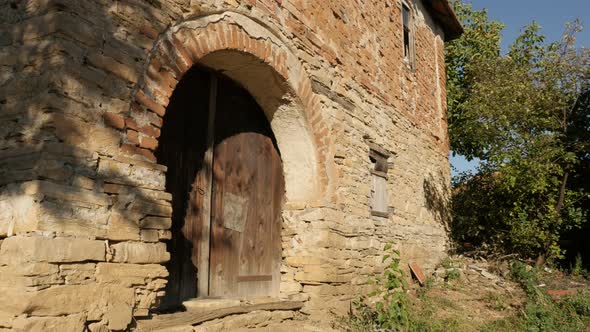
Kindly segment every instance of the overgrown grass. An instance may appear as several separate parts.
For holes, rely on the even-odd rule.
[[[590,294],[586,292],[567,297],[561,301],[556,302],[541,288],[538,287],[538,271],[520,262],[514,262],[511,266],[511,275],[514,280],[520,283],[527,296],[527,301],[518,316],[494,322],[485,327],[483,330],[492,332],[505,331],[548,331],[579,332],[590,331]]]
[[[520,262],[511,263],[511,278],[518,282],[525,292],[527,299],[517,315],[478,326],[465,317],[440,318],[437,313],[441,306],[445,306],[444,299],[437,299],[435,304],[429,294],[430,286],[418,292],[419,301],[409,296],[403,279],[403,273],[399,267],[399,252],[395,251],[385,257],[392,262],[386,269],[383,277],[377,280],[378,291],[366,297],[362,297],[355,301],[350,315],[341,319],[336,327],[344,331],[355,332],[383,331],[416,332],[438,331],[451,332],[474,331],[505,332],[522,331],[539,332],[543,331],[576,332],[590,331],[590,292],[576,294],[557,302],[552,299],[542,288],[538,287],[538,271]],[[506,309],[503,299],[491,293],[483,297],[493,306],[502,306],[501,310]],[[378,298],[372,302],[368,301],[372,296]]]
[[[408,296],[407,287],[404,274],[400,267],[399,251],[391,249],[393,245],[389,244],[384,249],[389,252],[382,259],[389,262],[382,277],[376,279],[377,290],[367,297],[363,296],[353,302],[353,309],[348,317],[343,317],[335,326],[341,330],[353,332],[394,331],[422,332],[435,331],[454,332],[469,331],[461,328],[461,322],[456,319],[434,319],[437,307],[425,296],[432,284],[432,279],[427,280],[425,287],[419,294],[421,300],[419,304]],[[448,306],[454,305],[449,301]],[[373,304],[370,299],[374,299]]]

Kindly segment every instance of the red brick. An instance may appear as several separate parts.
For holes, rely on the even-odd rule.
[[[125,119],[125,124],[128,129],[138,130],[138,126],[136,122],[133,118],[129,118]]]
[[[422,285],[425,283],[426,279],[426,277],[423,272],[421,268],[417,263],[413,262],[411,263],[409,263],[409,267],[412,273],[416,278],[420,285]]]
[[[153,151],[154,150],[156,149],[158,145],[158,141],[156,139],[149,137],[143,137],[141,138],[140,147],[143,148],[148,149]]]
[[[106,125],[110,126],[116,129],[123,129],[125,126],[125,121],[124,119],[121,115],[113,113],[107,112],[103,114],[103,118]]]
[[[214,25],[210,25],[206,28],[206,32],[207,40],[210,50],[213,51],[219,50],[218,40],[217,29],[217,24],[212,24]]]
[[[175,53],[177,57],[178,60],[181,60],[186,67],[182,67],[188,69],[195,63],[193,62],[199,59],[193,59],[191,52],[187,51],[187,50],[179,39],[175,37],[172,37],[172,42],[175,49]]]
[[[147,24],[143,24],[139,29],[140,33],[141,33],[149,38],[154,39],[155,39],[158,37],[159,33],[157,30]]]
[[[192,58],[196,63],[204,54],[199,44],[193,35],[190,31],[183,31],[185,36],[186,42],[186,46],[187,50],[191,53]]]
[[[147,96],[142,90],[139,90],[136,95],[136,98],[137,102],[146,107],[146,109],[150,110],[163,117],[165,113],[165,108],[161,105]]]
[[[168,67],[172,72],[176,78],[181,78],[185,71],[184,71],[179,67],[177,62],[175,58],[174,51],[171,43],[167,40],[162,43],[156,56],[159,56],[162,63],[162,67]]]
[[[161,128],[163,124],[163,119],[160,117],[152,117],[149,122],[157,128]]]
[[[173,89],[173,88],[169,86],[164,82],[162,80],[156,81],[148,78],[145,82],[146,90],[152,91],[152,95],[161,97],[161,99],[167,99],[172,95]]]
[[[134,130],[128,129],[127,132],[127,141],[132,144],[139,144],[139,141],[138,132]]]
[[[559,299],[566,296],[574,295],[578,292],[577,291],[576,289],[554,289],[550,290],[547,290],[548,295],[555,299]]]
[[[203,51],[203,55],[206,55],[210,53],[210,49],[208,45],[206,37],[202,35],[201,34],[198,38],[198,44],[202,51]]]
[[[140,156],[147,160],[155,163],[157,160],[154,154],[150,151],[146,149],[143,149],[131,144],[123,144],[121,147],[121,151],[129,155],[136,156]]]
[[[226,33],[227,27],[226,25],[222,25],[219,30],[217,34],[219,38],[221,45],[226,46],[228,45],[228,42],[226,38]]]
[[[248,52],[249,53],[254,53],[255,43],[255,39],[249,36],[246,41],[246,49]]]
[[[148,125],[144,125],[146,126],[142,126],[139,130],[142,134],[156,138],[160,136],[161,132],[159,128],[154,126]]]
[[[162,65],[160,59],[157,57],[153,57],[155,58],[152,58],[150,63],[148,67],[148,75],[150,72],[157,73],[160,71]]]
[[[254,45],[252,46],[253,50],[253,54],[257,56],[260,59],[262,59],[263,50],[264,50],[263,42],[262,42],[258,40],[254,40]]]

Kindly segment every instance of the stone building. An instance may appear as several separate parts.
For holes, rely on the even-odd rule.
[[[456,38],[463,30],[446,0],[315,1],[285,0],[7,0],[0,2],[0,295],[0,330],[57,331],[101,331],[133,329],[137,321],[159,310],[173,310],[189,299],[210,297],[252,299],[264,297],[302,302],[301,313],[313,319],[348,309],[351,299],[368,288],[368,281],[382,271],[383,246],[393,240],[406,262],[415,261],[428,271],[444,256],[447,248],[446,211],[450,175],[446,109],[444,41]]]

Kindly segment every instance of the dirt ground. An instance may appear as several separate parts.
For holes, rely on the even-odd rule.
[[[452,320],[458,322],[460,330],[475,331],[487,323],[517,314],[525,300],[525,294],[519,285],[508,279],[509,269],[507,262],[489,262],[483,259],[476,259],[460,256],[455,256],[445,260],[442,264],[427,281],[423,287],[414,282],[411,287],[411,294],[414,299],[417,309],[428,311],[433,314],[433,318],[444,320]]]
[[[421,288],[416,281],[411,286],[411,293],[416,309],[430,315],[435,319],[455,321],[458,331],[478,331],[488,323],[517,315],[521,310],[526,300],[526,296],[520,285],[510,280],[509,260],[499,261],[488,261],[482,258],[472,258],[461,256],[453,256],[443,262],[441,265]],[[572,276],[557,270],[545,269],[540,275],[538,287],[545,288],[552,297],[558,300],[562,297],[583,290],[590,290],[590,281],[583,277]]]

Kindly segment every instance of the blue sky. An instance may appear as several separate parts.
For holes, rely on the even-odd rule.
[[[577,18],[581,19],[585,25],[586,29],[578,35],[577,43],[581,46],[590,47],[590,0],[563,0],[559,1],[551,0],[471,0],[474,9],[487,9],[489,17],[505,24],[502,41],[502,49],[505,50],[519,34],[522,28],[534,19],[542,28],[541,32],[547,37],[547,41],[554,41],[560,39],[566,22],[570,22]],[[459,171],[475,168],[476,162],[469,163],[463,158],[458,156],[456,157],[451,157],[451,164]]]

